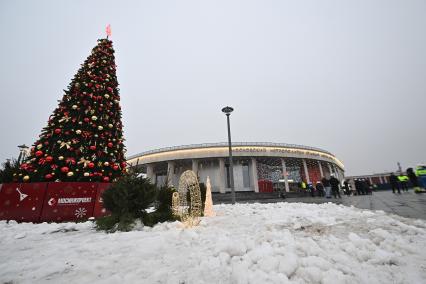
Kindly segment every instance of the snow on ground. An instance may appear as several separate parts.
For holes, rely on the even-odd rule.
[[[215,205],[217,217],[203,218],[198,227],[183,229],[179,222],[159,224],[153,228],[143,227],[138,231],[108,234],[96,231],[92,223],[32,224],[0,223],[0,283],[68,283],[257,283],[426,283],[426,221],[404,218],[378,211],[376,212],[331,204],[276,203],[266,204]]]

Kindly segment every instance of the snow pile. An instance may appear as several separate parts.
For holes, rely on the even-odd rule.
[[[23,224],[0,222],[0,282],[35,283],[50,281],[54,283],[91,283],[95,282],[110,283],[410,283],[422,283],[426,277],[426,221],[409,219],[387,214],[381,211],[375,212],[331,204],[276,203],[264,204],[214,205],[217,217],[203,219],[198,227],[183,229],[179,222],[159,224],[153,228],[142,227],[137,231],[109,234],[95,231],[91,222],[54,224]]]

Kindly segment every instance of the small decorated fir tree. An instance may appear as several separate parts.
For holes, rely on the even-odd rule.
[[[58,106],[49,118],[48,123],[31,149],[30,155],[22,165],[20,170],[15,176],[16,180],[27,182],[54,181],[93,181],[110,182],[121,176],[125,170],[126,165],[124,155],[125,150],[123,142],[120,101],[113,46],[111,41],[107,38],[98,40],[98,44],[93,49],[91,54],[86,60],[73,79]]]

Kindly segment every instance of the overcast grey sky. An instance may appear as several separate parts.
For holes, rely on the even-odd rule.
[[[325,148],[345,162],[346,174],[363,174],[395,169],[398,160],[404,168],[426,161],[426,1],[392,0],[279,1],[265,0],[165,1],[0,1],[0,82],[1,90],[0,113],[0,162],[11,156],[17,157],[17,144],[33,144],[72,78],[99,38],[103,37],[106,24],[111,23],[121,92],[124,130],[129,155],[154,148],[185,144],[226,141],[226,121],[220,108],[228,104],[235,108],[231,121],[234,141],[264,141],[294,143]]]

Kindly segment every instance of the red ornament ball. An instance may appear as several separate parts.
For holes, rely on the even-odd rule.
[[[60,134],[61,133],[61,129],[58,128],[54,130],[55,134]]]
[[[96,150],[96,146],[95,145],[91,145],[89,148],[91,149],[89,150],[95,151]]]
[[[68,167],[62,167],[61,170],[61,172],[66,173],[70,170],[69,169]]]
[[[85,123],[86,121],[86,123],[90,121],[90,119],[86,117],[82,120],[84,120]]]
[[[46,180],[48,180],[52,178],[53,176],[50,174],[46,174],[45,177]]]
[[[45,161],[50,163],[51,162],[53,161],[53,157],[51,156],[47,156],[45,159]]]
[[[103,180],[105,182],[109,182],[110,178],[109,180],[109,177],[104,177]]]
[[[113,171],[114,169],[115,171],[119,169],[119,166],[118,165],[114,165],[113,167]]]
[[[95,164],[92,162],[91,161],[88,165],[89,168],[94,168]]]
[[[35,153],[36,157],[39,157],[43,155],[43,152],[39,150],[40,151],[36,151]]]
[[[111,142],[110,142],[106,145],[110,148],[114,147],[113,146],[113,143]]]

